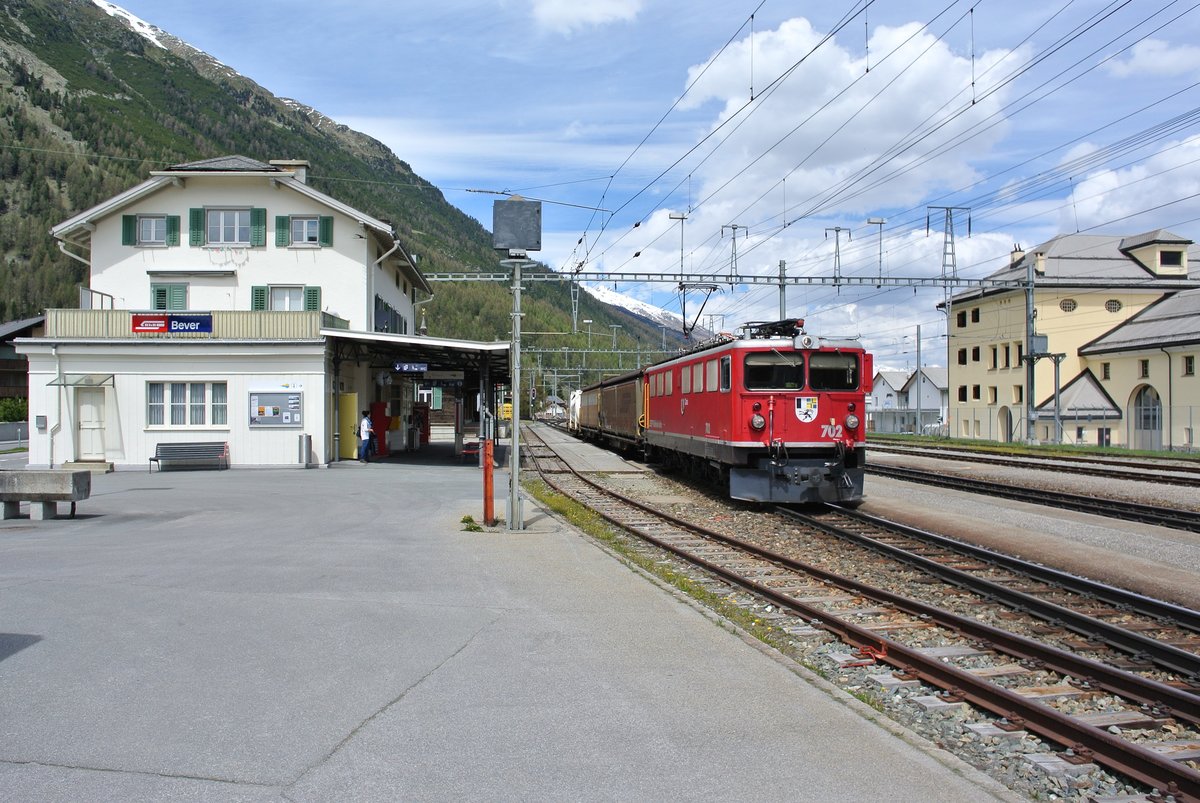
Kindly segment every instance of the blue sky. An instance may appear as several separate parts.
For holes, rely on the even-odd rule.
[[[1029,247],[1064,232],[1131,234],[1162,227],[1196,239],[1200,232],[1200,121],[1200,46],[1200,14],[1190,2],[1103,0],[830,3],[619,0],[523,0],[422,2],[267,0],[227,13],[184,0],[124,0],[121,7],[214,56],[279,96],[293,98],[382,141],[454,203],[490,229],[494,195],[466,191],[516,192],[543,200],[543,260],[554,269],[671,274],[683,262],[690,273],[729,274],[736,248],[737,272],[776,275],[782,259],[791,275],[856,275],[932,276],[942,274],[944,216],[935,212],[926,231],[928,206],[970,207],[956,218],[955,256],[961,276],[984,277],[1004,264],[1014,243]],[[925,364],[946,364],[941,290],[789,289],[787,314],[805,316],[815,334],[862,336],[886,368],[912,367],[916,326],[921,325]],[[709,300],[702,324],[731,329],[746,320],[778,317],[778,292],[744,286],[723,288]],[[617,290],[679,313],[679,293],[671,283],[616,282]],[[307,156],[320,171],[320,154],[251,154],[262,158]]]

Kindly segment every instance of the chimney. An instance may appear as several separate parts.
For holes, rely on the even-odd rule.
[[[269,164],[284,170],[294,172],[294,178],[301,183],[306,183],[306,176],[307,170],[310,164],[307,160],[270,160]]]
[[[1019,244],[1014,244],[1013,249],[1010,255],[1010,267],[1016,267],[1024,256],[1025,252],[1020,246]]]
[[[1035,262],[1034,269],[1036,274],[1043,275],[1045,274],[1046,266],[1046,255],[1042,252],[1037,252],[1035,255]]]

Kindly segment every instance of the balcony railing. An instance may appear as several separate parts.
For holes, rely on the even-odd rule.
[[[291,340],[318,339],[322,328],[349,329],[349,321],[322,311],[245,311],[241,310],[187,311],[140,311],[105,309],[49,309],[46,313],[45,336],[55,338],[151,339],[227,339],[250,340]],[[134,316],[168,316],[172,315],[189,316],[211,316],[211,332],[134,331]]]

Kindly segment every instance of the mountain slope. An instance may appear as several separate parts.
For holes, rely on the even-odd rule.
[[[86,267],[59,252],[48,234],[49,227],[147,178],[150,169],[227,154],[241,154],[265,161],[274,158],[308,159],[310,185],[394,226],[407,249],[419,255],[425,273],[499,269],[489,234],[479,222],[461,212],[383,144],[293,100],[281,98],[190,45],[111,6],[86,0],[0,0],[0,321],[35,315],[47,307],[76,307],[77,285],[84,281]],[[430,335],[489,340],[508,337],[512,299],[503,284],[463,282],[434,284],[435,299],[425,308]],[[564,333],[571,330],[570,287],[558,283],[530,282],[523,297],[526,330]],[[618,313],[582,294],[580,316],[607,325]],[[641,321],[627,323],[630,340],[658,343],[660,332],[654,324]],[[583,332],[560,336],[551,347],[585,348]]]

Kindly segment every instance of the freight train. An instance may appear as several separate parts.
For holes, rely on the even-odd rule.
[[[719,482],[735,499],[779,503],[830,502],[852,506],[863,500],[866,447],[865,415],[873,374],[872,358],[857,341],[818,339],[805,332],[803,320],[786,320],[745,325],[739,338],[726,334],[673,358],[589,386],[572,394],[568,426],[581,437],[638,454],[645,459]]]

